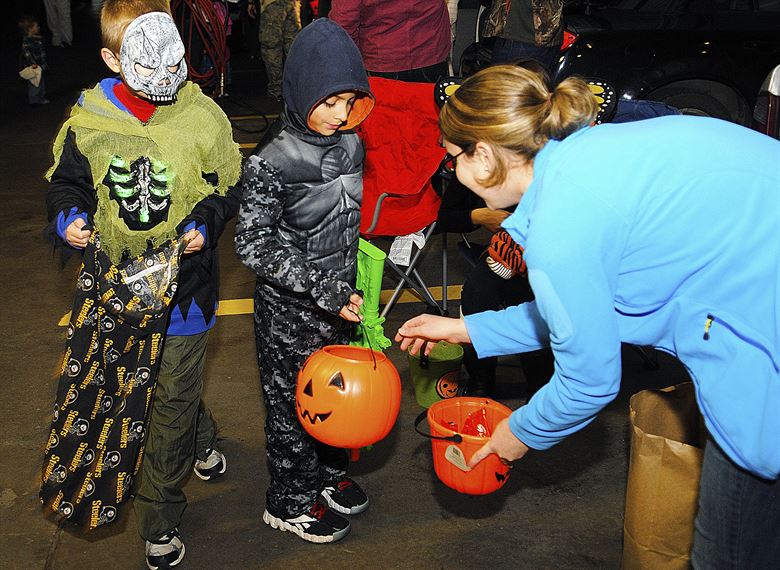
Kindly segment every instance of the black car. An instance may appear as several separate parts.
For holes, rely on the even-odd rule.
[[[662,101],[689,114],[718,117],[745,125],[750,124],[752,111],[760,86],[769,72],[780,63],[780,0],[578,0],[566,6],[564,16],[568,33],[555,76],[559,80],[571,74],[602,79],[612,84],[620,98]],[[465,65],[460,71],[467,73],[485,62],[487,41],[483,41],[464,52]]]

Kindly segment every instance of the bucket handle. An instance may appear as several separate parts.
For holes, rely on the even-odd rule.
[[[461,443],[463,439],[460,434],[456,433],[452,436],[442,437],[444,436],[435,436],[424,432],[419,429],[419,425],[426,416],[429,410],[423,410],[417,417],[414,424],[415,430],[417,433],[427,438],[438,440],[451,441],[455,443]]]
[[[427,339],[421,347],[419,353],[419,364],[420,368],[425,369],[429,368],[429,356],[424,352],[427,346],[429,341]]]

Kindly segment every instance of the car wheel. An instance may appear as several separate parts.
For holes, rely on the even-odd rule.
[[[689,81],[664,87],[648,94],[646,98],[665,103],[678,109],[685,115],[691,115],[717,118],[745,125],[749,122],[749,115],[746,104],[740,95],[727,86],[711,82],[703,82]]]

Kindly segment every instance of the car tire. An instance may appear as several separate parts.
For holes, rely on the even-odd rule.
[[[717,89],[712,89],[704,85],[700,87],[693,81],[686,85],[664,87],[647,95],[647,99],[663,102],[680,110],[682,114],[717,118],[745,125],[749,120],[749,115],[746,104],[742,101],[741,97],[726,86],[719,85]],[[720,96],[715,97],[714,92]]]

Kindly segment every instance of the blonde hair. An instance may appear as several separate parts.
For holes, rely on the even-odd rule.
[[[171,15],[169,0],[103,0],[100,17],[102,45],[118,55],[126,29],[132,21],[144,14],[154,12],[164,12]]]
[[[530,162],[549,139],[560,140],[582,127],[591,123],[596,115],[597,104],[587,84],[579,78],[567,78],[551,90],[543,73],[513,65],[496,65],[484,69],[467,79],[450,97],[442,109],[439,118],[440,129],[445,139],[472,155],[476,142],[483,142],[492,148],[496,157],[496,165],[486,178],[478,181],[486,186],[498,185],[505,181],[512,154],[519,155]]]

